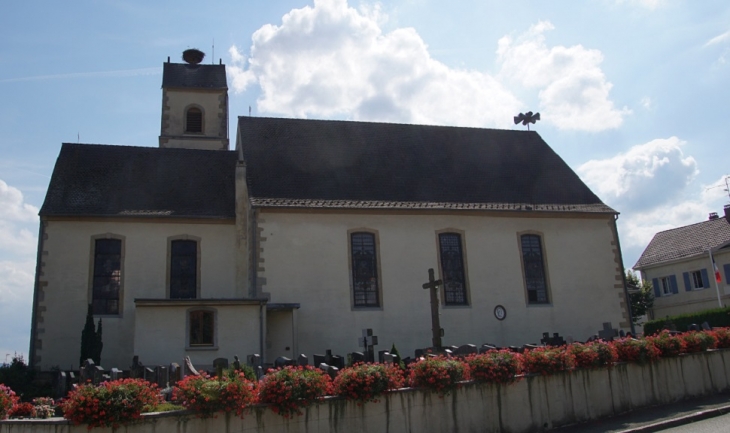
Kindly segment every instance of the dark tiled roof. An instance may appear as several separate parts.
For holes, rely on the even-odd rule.
[[[720,218],[660,232],[655,235],[633,268],[641,268],[673,260],[692,257],[703,254],[707,254],[708,248],[715,248],[730,242],[730,224],[725,217]]]
[[[374,207],[378,208],[495,209],[513,210],[525,206],[532,206],[534,210],[593,212],[615,212],[601,201],[542,139],[537,132],[434,126],[340,121],[239,117],[239,128],[248,177],[249,191],[254,203],[263,206],[296,207]]]
[[[213,89],[227,89],[227,85],[225,65],[212,65],[200,64],[196,65],[188,64],[164,63],[162,87],[204,88]]]
[[[40,214],[44,216],[97,216],[235,218],[235,169],[237,157],[235,152],[102,145],[66,144],[62,146]]]

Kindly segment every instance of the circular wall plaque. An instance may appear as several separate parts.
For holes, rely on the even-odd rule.
[[[504,320],[506,317],[506,310],[503,306],[499,305],[497,305],[494,310],[494,314],[497,319],[500,320]]]

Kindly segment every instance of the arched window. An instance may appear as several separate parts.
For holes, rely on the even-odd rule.
[[[550,303],[548,286],[541,236],[536,234],[525,234],[520,236],[520,243],[525,283],[528,300],[528,304],[546,304]]]
[[[198,242],[194,240],[182,239],[182,240],[170,240],[169,285],[169,295],[171,299],[192,299],[197,298],[198,288]]]
[[[185,132],[192,133],[199,133],[203,132],[203,114],[200,108],[194,107],[189,107],[186,113],[186,127]]]
[[[92,245],[92,254],[94,258],[91,280],[91,294],[93,314],[98,315],[119,315],[121,311],[120,305],[122,288],[123,238],[112,235],[104,235],[102,236],[94,237]]]
[[[458,233],[439,233],[439,250],[444,291],[444,301],[445,305],[468,305],[467,291],[466,286],[466,277],[462,244],[462,236]]]
[[[353,302],[354,307],[379,307],[380,305],[377,250],[375,234],[368,232],[351,232],[350,237]]]

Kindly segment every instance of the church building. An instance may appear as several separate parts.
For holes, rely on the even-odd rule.
[[[211,365],[213,359],[260,353],[268,364],[281,355],[357,352],[362,329],[371,328],[379,338],[378,351],[396,345],[404,357],[432,344],[429,291],[422,289],[431,268],[442,282],[437,293],[444,345],[493,343],[502,346],[538,342],[545,331],[585,341],[606,323],[628,330],[630,325],[616,223],[617,212],[603,203],[535,131],[526,131],[324,120],[238,117],[234,150],[229,143],[227,80],[224,65],[206,65],[188,55],[185,63],[163,63],[161,128],[158,148],[91,144],[62,144],[41,212],[41,221],[31,334],[30,363],[41,370],[78,368],[81,332],[89,303],[103,326],[103,366],[127,368],[136,354],[145,365],[180,363],[186,355],[197,365]]]

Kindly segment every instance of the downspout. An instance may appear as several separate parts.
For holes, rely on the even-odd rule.
[[[628,293],[625,271],[620,243],[617,226],[617,221],[619,217],[618,212],[614,216],[613,226],[614,224],[614,232],[618,254],[620,268],[621,270],[622,281],[624,294],[627,307],[628,317],[632,336],[636,337],[635,325],[634,325],[632,308],[631,307],[630,297]]]
[[[713,274],[713,279],[715,283],[716,292],[717,296],[718,303],[720,308],[723,308],[723,306],[719,289],[719,287],[716,276],[716,266],[712,253],[712,248],[709,248],[708,250],[710,258],[711,265],[711,269]]]
[[[259,352],[261,355],[261,360],[265,359],[264,348],[264,307],[266,303],[265,301],[260,301],[259,316],[259,332],[260,348]]]
[[[39,227],[37,257],[32,308],[31,327],[28,360],[28,365],[35,369],[36,349],[38,304],[39,300],[40,280],[42,264],[42,257],[44,234],[44,222],[42,218],[40,218]]]

